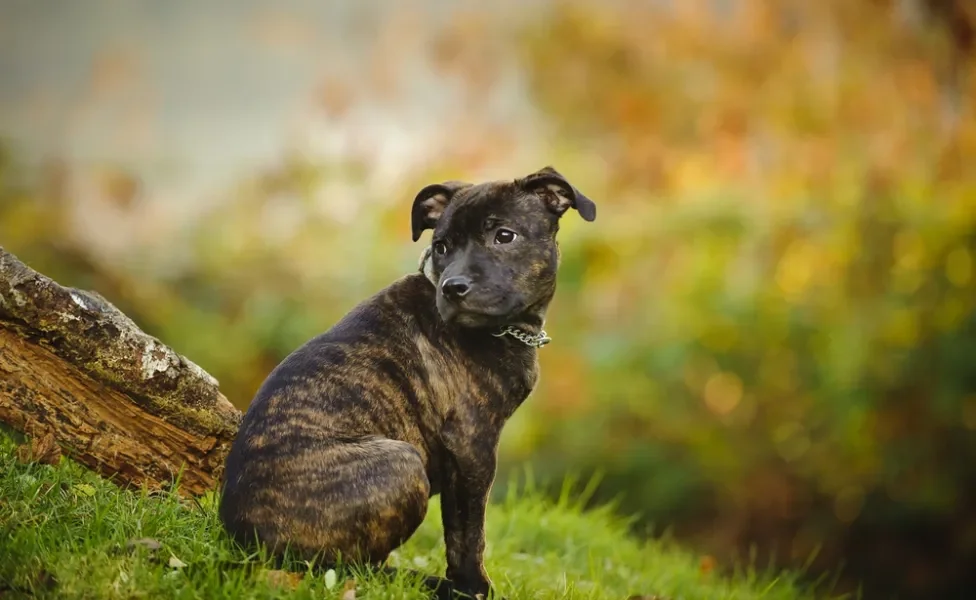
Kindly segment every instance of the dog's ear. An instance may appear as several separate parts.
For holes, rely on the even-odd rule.
[[[424,230],[434,228],[438,220],[451,200],[457,192],[471,186],[472,184],[459,181],[449,181],[439,184],[432,184],[425,187],[418,193],[413,203],[411,221],[413,242],[417,241]]]
[[[527,191],[538,194],[546,203],[548,208],[554,213],[561,216],[571,207],[576,209],[585,221],[594,221],[596,217],[596,208],[595,203],[580,192],[574,187],[559,173],[552,166],[548,166],[519,180],[518,184]]]

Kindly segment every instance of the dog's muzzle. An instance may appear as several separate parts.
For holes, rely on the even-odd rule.
[[[550,343],[551,339],[543,329],[538,333],[532,333],[511,325],[504,327],[500,332],[492,334],[495,337],[500,337],[509,336],[519,341],[528,346],[538,349]],[[434,276],[431,256],[432,254],[432,247],[428,246],[421,253],[418,266],[418,272],[422,273],[431,283],[435,288],[438,287],[438,281]]]

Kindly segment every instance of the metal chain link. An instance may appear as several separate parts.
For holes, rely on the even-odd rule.
[[[521,330],[514,326],[509,325],[499,333],[491,334],[496,337],[502,337],[506,335],[510,335],[528,346],[535,348],[541,348],[552,341],[544,330],[537,334],[532,334]]]

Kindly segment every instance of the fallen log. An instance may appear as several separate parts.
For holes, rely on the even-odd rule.
[[[17,454],[41,454],[34,459],[52,463],[61,452],[124,487],[147,485],[151,490],[169,486],[179,473],[179,491],[185,495],[198,495],[215,488],[222,474],[224,460],[240,422],[241,414],[220,392],[216,380],[197,365],[140,329],[135,323],[99,294],[60,285],[29,267],[0,246],[0,421],[32,438],[32,443]]]

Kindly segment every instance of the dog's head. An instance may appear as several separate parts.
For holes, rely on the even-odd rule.
[[[478,184],[452,181],[427,186],[418,193],[412,207],[412,240],[417,241],[425,229],[433,229],[430,260],[433,279],[436,283],[436,304],[443,321],[467,327],[487,327],[508,324],[532,314],[541,315],[554,295],[559,256],[556,239],[560,218],[572,207],[586,220],[594,221],[597,207],[550,166],[522,178]]]

